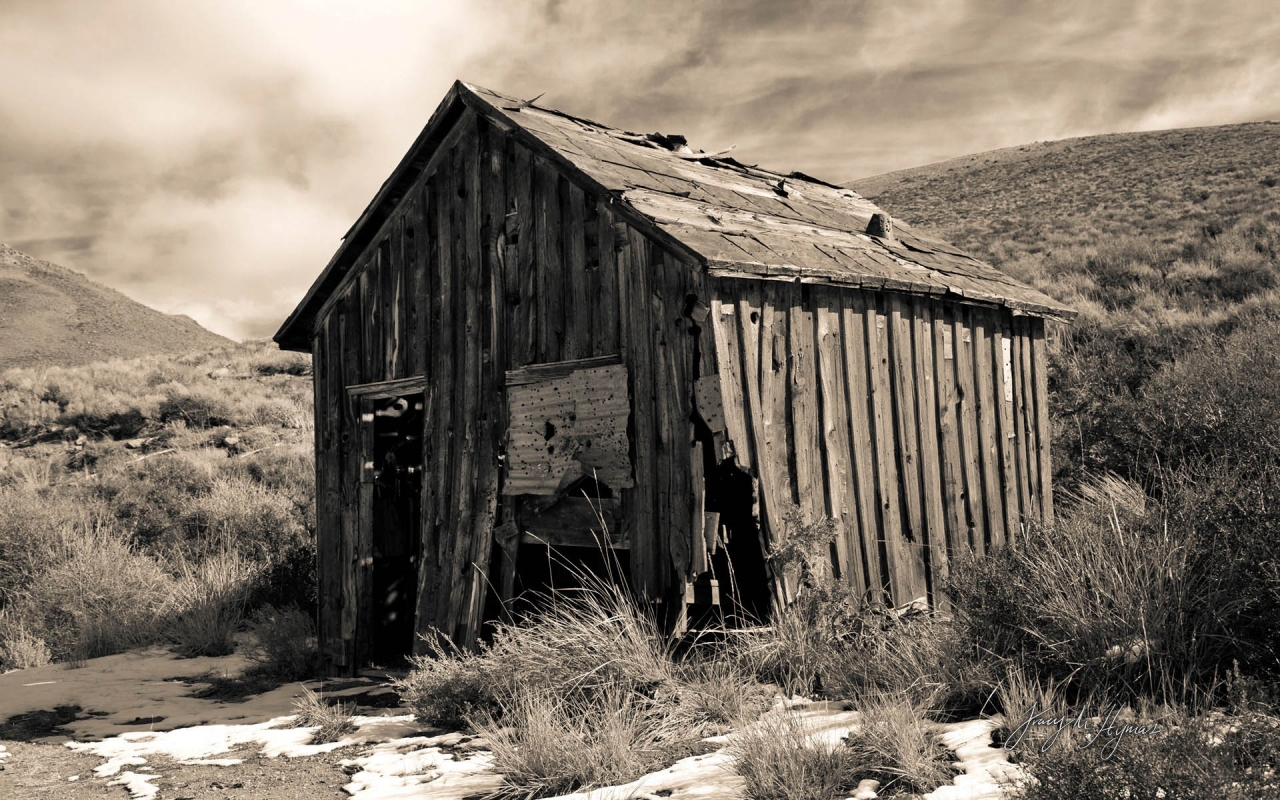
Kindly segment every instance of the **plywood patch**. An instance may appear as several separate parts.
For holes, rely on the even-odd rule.
[[[627,432],[630,410],[626,368],[618,364],[567,370],[544,380],[508,386],[509,431],[504,494],[554,495],[577,479],[594,474],[597,480],[615,489],[633,486]]]

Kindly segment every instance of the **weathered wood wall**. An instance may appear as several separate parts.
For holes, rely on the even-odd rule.
[[[673,577],[688,573],[692,531],[701,536],[701,494],[692,487],[691,396],[696,367],[686,295],[707,296],[693,265],[664,251],[618,217],[607,197],[596,196],[566,175],[520,129],[504,130],[467,109],[449,131],[414,184],[319,313],[314,337],[319,553],[320,636],[326,657],[335,670],[354,671],[368,648],[372,553],[367,437],[371,428],[346,393],[349,386],[420,376],[425,377],[424,467],[418,629],[437,628],[463,645],[474,642],[483,612],[494,529],[511,520],[515,503],[501,495],[499,457],[505,425],[504,371],[528,365],[619,353],[631,379],[634,487],[621,490],[622,537],[631,543],[632,584],[643,596],[662,597]]]
[[[952,559],[968,547],[980,553],[1016,539],[1025,521],[1052,518],[1045,359],[1044,320],[997,309],[949,303],[930,298],[780,281],[749,281],[720,278],[715,282],[703,354],[721,380],[726,431],[739,464],[758,476],[762,521],[772,543],[786,535],[785,514],[797,505],[808,521],[830,516],[838,522],[837,569],[844,580],[861,589],[883,589],[896,605],[924,597],[944,608],[947,600],[937,591]]]

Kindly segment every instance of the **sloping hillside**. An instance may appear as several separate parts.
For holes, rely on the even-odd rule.
[[[229,345],[230,341],[207,330],[188,317],[163,314],[64,267],[42,261],[0,243],[0,370],[16,367],[71,366],[113,358],[131,358],[164,353],[180,353]]]
[[[1163,262],[1180,260],[1184,245],[1218,237],[1280,208],[1280,121],[1225,126],[1096,136],[1007,148],[857,180],[845,184],[917,227],[925,228],[1025,278],[1034,278],[1034,264],[1077,249],[1102,246],[1134,238],[1149,244]]]

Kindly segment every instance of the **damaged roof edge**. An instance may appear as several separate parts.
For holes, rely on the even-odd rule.
[[[523,109],[531,108],[604,129],[609,127],[459,81],[455,81],[403,158],[343,238],[335,254],[273,337],[282,349],[309,352],[317,316],[351,270],[358,257],[372,244],[403,198],[430,165],[443,141],[468,109],[493,124],[589,192],[610,200],[618,217],[668,251],[724,277],[770,279],[803,277],[806,281],[873,288],[874,279],[808,267],[721,261],[716,253],[705,253],[629,201],[624,190],[609,186],[527,126],[519,117]],[[879,287],[883,290],[924,291],[932,295],[946,294],[970,303],[1006,306],[1016,314],[1030,314],[1070,322],[1076,315],[1073,310],[1029,287],[1024,287],[1031,296],[1021,297],[955,290],[948,286],[913,287],[910,281],[890,281]],[[800,173],[784,175],[740,164],[728,157],[712,165],[758,175],[810,182],[831,188],[840,189]]]
[[[654,220],[625,202],[619,193],[602,185],[561,153],[509,117],[507,110],[498,108],[481,96],[475,87],[458,80],[452,86],[406,154],[344,237],[337,251],[302,299],[272,338],[283,349],[309,353],[315,315],[327,297],[339,284],[361,252],[370,244],[398,203],[397,189],[406,189],[415,182],[430,160],[430,156],[466,108],[470,108],[583,183],[591,190],[616,201],[615,208],[626,221],[672,250],[697,263],[705,264],[705,258],[686,244],[662,229]]]

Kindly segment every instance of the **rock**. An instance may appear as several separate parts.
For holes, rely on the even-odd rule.
[[[215,380],[228,377],[231,375],[231,371],[228,367],[223,367],[209,372],[208,377]]]
[[[228,436],[223,438],[222,442],[225,447],[230,448],[235,448],[242,442],[239,436]]]
[[[155,437],[148,437],[144,438],[136,438],[123,441],[126,449],[142,449],[151,442],[155,441]]]

